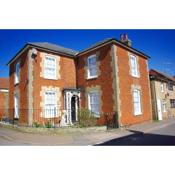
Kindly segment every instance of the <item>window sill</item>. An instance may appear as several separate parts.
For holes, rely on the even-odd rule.
[[[139,74],[138,76],[134,75],[130,75],[135,78],[140,78]]]
[[[14,82],[14,86],[20,85],[19,84],[19,82],[15,83]]]
[[[43,77],[44,79],[49,80],[59,80],[56,78],[51,78]]]
[[[144,113],[136,113],[138,114],[135,114],[133,115],[138,117]]]
[[[95,76],[91,77],[87,77],[87,80],[96,79],[98,78],[98,76]]]

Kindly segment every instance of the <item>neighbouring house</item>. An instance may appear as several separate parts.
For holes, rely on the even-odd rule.
[[[2,120],[4,118],[8,117],[8,107],[9,109],[8,105],[9,97],[8,98],[9,92],[9,79],[7,78],[0,78],[0,120]]]
[[[175,80],[174,78],[159,71],[151,69],[149,73],[150,75],[151,94],[152,104],[152,111],[153,119],[157,120],[161,120],[165,118],[168,118],[175,117]]]
[[[10,118],[22,124],[32,125],[35,121],[42,123],[46,122],[48,119],[52,119],[55,123],[59,123],[61,118],[62,125],[72,125],[78,121],[78,109],[83,108],[87,108],[94,113],[97,120],[97,124],[102,125],[106,122],[106,116],[115,115],[118,125],[119,126],[129,125],[151,120],[152,118],[151,99],[150,92],[148,62],[149,56],[131,47],[131,42],[126,35],[121,35],[121,40],[119,41],[113,38],[107,39],[97,43],[90,47],[80,52],[69,49],[50,43],[28,43],[9,61],[10,79],[9,98]]]

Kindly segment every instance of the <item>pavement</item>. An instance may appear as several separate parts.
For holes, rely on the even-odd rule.
[[[93,130],[89,132],[79,132],[79,131],[71,133],[48,134],[34,133],[28,133],[16,130],[12,128],[8,128],[0,127],[0,146],[14,146],[12,145],[20,146],[55,146],[59,145],[66,146],[71,146],[104,145],[110,145],[108,146],[117,145],[175,145],[175,117],[170,119],[166,119],[162,121],[156,122],[149,122],[140,124],[125,128],[122,128],[105,131],[99,131],[93,132]]]

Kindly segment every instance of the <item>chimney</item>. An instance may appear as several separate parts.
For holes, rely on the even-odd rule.
[[[130,47],[131,47],[131,43],[132,43],[130,39],[129,39],[127,34],[121,34],[120,37],[120,41],[125,44],[129,46]]]

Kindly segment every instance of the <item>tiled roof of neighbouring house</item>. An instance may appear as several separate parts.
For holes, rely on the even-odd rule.
[[[158,78],[162,78],[167,79],[171,81],[175,82],[175,79],[169,75],[168,75],[157,70],[152,69],[149,71],[149,75],[152,76],[156,76]]]
[[[7,78],[0,78],[0,89],[9,89],[9,79]]]

